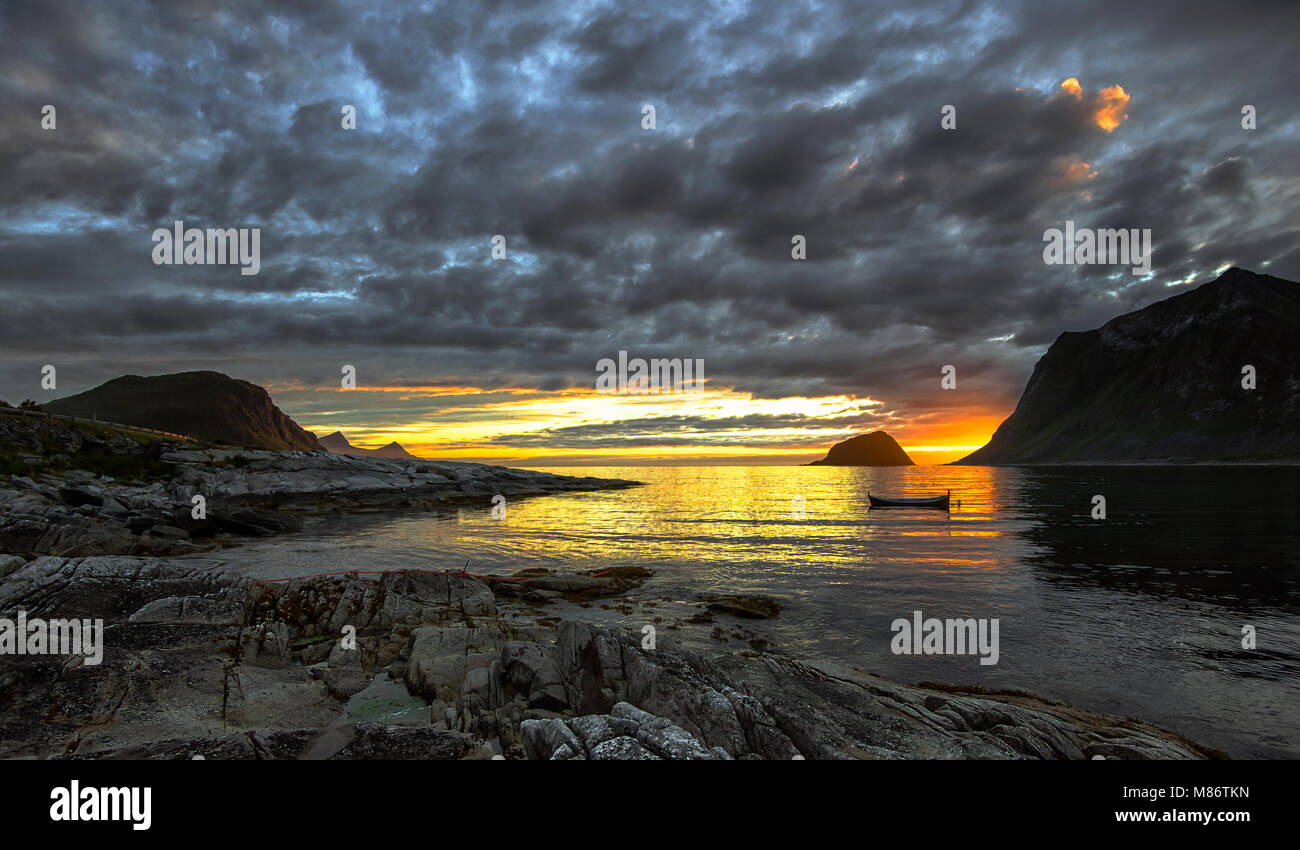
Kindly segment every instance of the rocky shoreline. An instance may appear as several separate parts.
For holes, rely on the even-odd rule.
[[[747,635],[741,621],[779,616],[779,604],[765,599],[714,598],[696,622],[725,624],[747,649],[694,648],[658,633],[652,608],[639,629],[595,624],[581,610],[594,604],[632,609],[625,598],[653,573],[632,565],[586,574],[532,570],[505,577],[433,572],[350,573],[269,581],[242,576],[201,552],[296,527],[302,515],[482,502],[499,493],[506,497],[627,486],[634,482],[568,477],[473,464],[376,460],[321,453],[206,449],[151,443],[144,450],[159,480],[126,483],[94,470],[52,470],[0,477],[0,612],[0,618],[103,620],[102,663],[81,655],[0,655],[0,757],[13,758],[602,759],[1203,758],[1221,755],[1154,726],[1056,705],[1026,694],[900,685],[850,668],[787,658]],[[206,498],[207,517],[195,520],[189,505],[196,494]]]
[[[198,447],[165,440],[138,441],[102,428],[70,428],[51,422],[0,420],[0,446],[31,446],[21,459],[31,472],[0,476],[0,553],[78,557],[106,555],[178,556],[211,550],[247,538],[301,529],[303,517],[336,511],[357,512],[472,504],[488,507],[493,496],[521,497],[632,486],[637,482],[560,475],[472,463],[361,458],[321,451],[276,451]],[[195,497],[203,497],[202,511],[196,510]],[[109,473],[129,469],[117,477]]]
[[[535,575],[508,582],[440,572],[329,576],[266,583],[208,567],[200,562],[124,556],[44,557],[20,566],[0,586],[0,616],[104,619],[103,663],[91,666],[80,656],[0,656],[0,756],[11,758],[436,758],[656,759],[1125,758],[1198,759],[1216,755],[1178,736],[1137,721],[1105,717],[1021,695],[904,686],[837,665],[809,663],[753,650],[701,653],[660,638],[652,647],[644,635],[566,620],[556,623],[518,603],[534,593],[581,593],[588,599],[622,593],[642,580],[642,572],[586,577],[578,590],[545,590],[566,585]]]

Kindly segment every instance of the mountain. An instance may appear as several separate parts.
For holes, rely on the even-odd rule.
[[[988,444],[957,463],[982,465],[1130,461],[1300,461],[1300,356],[1295,351],[1300,335],[1300,284],[1232,267],[1212,282],[1111,320],[1094,331],[1062,333],[1038,362],[1014,412],[999,427]],[[1254,366],[1257,388],[1244,389],[1244,366]]]
[[[405,448],[395,441],[376,449],[369,449],[353,446],[339,430],[319,439],[320,445],[329,451],[334,453],[359,457],[378,457],[382,458],[420,460],[417,456],[411,454]]]
[[[274,405],[268,392],[262,387],[212,371],[196,371],[146,377],[128,375],[111,380],[91,390],[42,405],[46,411],[174,432],[209,442],[249,448],[315,450],[321,448],[314,435],[300,427]]]
[[[858,466],[899,466],[914,465],[913,461],[892,437],[882,430],[856,436],[831,447],[825,458],[806,465]]]

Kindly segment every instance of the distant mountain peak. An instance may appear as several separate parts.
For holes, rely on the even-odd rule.
[[[393,441],[377,449],[368,449],[354,446],[341,431],[336,431],[318,440],[322,447],[334,453],[358,457],[376,457],[392,459],[404,459],[419,460],[420,458],[408,452],[400,443]]]

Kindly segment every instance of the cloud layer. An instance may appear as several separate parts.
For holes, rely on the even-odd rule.
[[[116,375],[213,368],[278,388],[276,401],[309,424],[396,433],[390,425],[455,421],[458,408],[444,397],[409,393],[400,404],[310,391],[337,385],[341,364],[355,364],[362,385],[590,390],[596,361],[617,352],[705,359],[711,388],[760,399],[843,397],[850,421],[829,417],[844,434],[883,422],[924,442],[952,421],[994,421],[1012,408],[1036,357],[1062,331],[1089,328],[1233,265],[1300,278],[1300,171],[1292,47],[1300,13],[1294,2],[1231,4],[1101,2],[1064,10],[1033,2],[611,4],[526,2],[371,4],[339,2],[9,2],[0,11],[0,288],[4,306],[0,398],[64,396]],[[809,419],[701,413],[508,423],[481,433],[482,445],[600,447],[625,419],[622,440],[728,442],[727,421],[755,447],[798,444],[783,429],[824,428]],[[1081,226],[1151,228],[1156,252],[1149,278],[1108,266],[1044,266],[1042,232],[1070,218]],[[241,277],[236,266],[153,266],[150,233],[179,219],[194,227],[262,227],[261,274]],[[60,392],[41,394],[40,365],[59,365]],[[958,367],[959,392],[938,389],[943,364]],[[807,238],[807,261],[789,258],[793,234]],[[40,128],[42,105],[57,107],[57,130]],[[1241,129],[1244,104],[1256,106],[1258,130]],[[506,236],[507,258],[491,258],[492,235]],[[356,106],[357,129],[341,128],[343,105]],[[940,128],[943,106],[956,107],[956,130]],[[656,107],[656,129],[642,129],[642,106]]]

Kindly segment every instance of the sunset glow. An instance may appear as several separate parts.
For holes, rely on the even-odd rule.
[[[357,447],[377,448],[395,440],[420,457],[501,462],[608,463],[803,463],[823,457],[830,446],[859,433],[886,429],[919,464],[948,463],[984,445],[1007,411],[962,411],[961,418],[939,421],[904,418],[875,400],[845,397],[763,399],[730,390],[654,395],[609,395],[573,388],[550,392],[521,388],[486,388],[429,385],[375,387],[343,391],[336,388],[273,387],[277,403],[295,410],[295,419],[320,436],[339,430]],[[375,427],[372,410],[383,410],[396,423]],[[320,405],[312,412],[296,412],[300,399]]]

